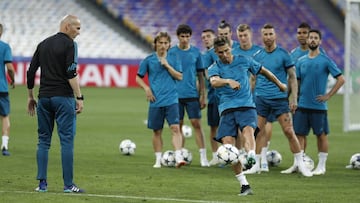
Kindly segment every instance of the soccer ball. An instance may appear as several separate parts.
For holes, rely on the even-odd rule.
[[[220,164],[226,165],[227,164],[235,165],[236,164],[239,162],[239,153],[238,149],[234,146],[230,144],[224,144],[220,146],[219,146],[216,153],[218,159]]]
[[[121,154],[128,155],[133,155],[135,152],[136,148],[136,144],[132,141],[128,139],[126,139],[122,141],[121,142],[119,146],[119,150]]]
[[[314,169],[315,165],[315,164],[311,157],[307,155],[304,155],[303,160],[305,165],[310,171]]]
[[[188,138],[192,136],[192,128],[191,127],[187,125],[183,125],[182,128],[182,132],[184,136],[184,137]]]
[[[353,169],[360,169],[360,153],[357,153],[353,155],[352,156],[350,159],[350,165],[351,165]]]
[[[268,151],[266,155],[268,164],[270,165],[268,166],[272,166],[274,167],[279,166],[282,160],[282,157],[280,153],[276,150],[271,150],[269,151]]]
[[[184,148],[182,148],[181,151],[181,156],[182,156],[184,161],[185,161],[187,165],[191,164],[192,160],[192,154],[188,149]]]
[[[176,163],[175,156],[175,152],[170,150],[164,152],[161,158],[161,164],[164,166],[170,167],[174,167]]]

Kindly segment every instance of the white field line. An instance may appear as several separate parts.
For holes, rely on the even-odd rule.
[[[152,197],[145,197],[136,196],[116,195],[110,195],[92,194],[82,193],[76,194],[72,193],[60,193],[46,192],[46,194],[57,195],[72,195],[88,197],[92,197],[109,198],[128,199],[148,200],[160,201],[164,201],[169,202],[169,201],[176,202],[183,202],[202,203],[224,203],[226,202],[214,201],[199,200],[183,199],[172,198]],[[0,193],[9,193],[28,194],[39,194],[39,192],[19,191],[0,191]]]

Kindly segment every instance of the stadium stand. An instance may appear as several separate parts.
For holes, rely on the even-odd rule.
[[[83,7],[74,0],[38,0],[34,1],[24,0],[0,0],[0,22],[4,24],[5,28],[2,40],[8,42],[12,48],[14,58],[31,57],[36,48],[36,46],[40,41],[53,34],[58,32],[60,19],[67,14],[75,14],[80,17],[82,24],[82,31],[79,37],[76,38],[80,50],[79,57],[84,58],[134,59],[144,58],[147,54],[146,51],[132,44],[130,40],[116,32]]]
[[[260,37],[260,28],[266,23],[270,23],[274,25],[278,34],[278,44],[290,51],[292,49],[297,46],[296,36],[295,35],[297,26],[304,21],[310,23],[313,27],[321,30],[323,34],[323,47],[329,56],[334,59],[339,66],[343,68],[343,63],[344,46],[320,20],[308,5],[303,0],[269,0],[265,1],[259,0],[230,0],[226,1],[220,0],[201,0],[195,1],[185,0],[181,1],[169,0],[154,0],[150,1],[140,0],[97,0],[96,3],[105,9],[114,16],[132,27],[135,31],[151,42],[151,38],[159,31],[166,31],[172,34],[172,38],[176,39],[175,31],[177,26],[182,23],[189,24],[193,29],[193,42],[196,46],[201,47],[201,42],[200,35],[202,30],[206,28],[211,28],[216,29],[219,22],[224,19],[233,25],[234,32],[237,25],[241,23],[246,23],[251,25],[254,30],[254,41],[258,44],[262,44]],[[235,33],[233,38],[236,39]],[[176,43],[175,39],[172,43]]]

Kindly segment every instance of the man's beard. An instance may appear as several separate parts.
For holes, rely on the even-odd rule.
[[[311,45],[311,44],[308,46],[309,48],[310,49],[313,51],[317,49],[319,45]]]

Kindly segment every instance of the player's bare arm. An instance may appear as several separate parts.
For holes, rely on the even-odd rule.
[[[175,70],[168,62],[165,57],[161,57],[160,60],[161,65],[167,70],[174,79],[178,80],[182,80],[182,73]]]
[[[228,85],[233,89],[236,90],[240,89],[240,83],[234,80],[230,79],[225,79],[221,78],[218,76],[214,76],[210,78],[210,82],[212,86],[212,87],[216,88],[221,87]]]
[[[156,99],[153,94],[151,90],[151,89],[139,75],[136,75],[136,82],[139,86],[143,88],[145,92],[146,98],[147,101],[154,102]]]
[[[288,77],[288,82],[291,90],[291,94],[289,98],[289,101],[290,109],[294,114],[297,107],[298,89],[298,85],[295,71],[295,67],[292,67],[287,69]]]
[[[324,95],[318,95],[316,99],[317,99],[317,101],[321,102],[325,102],[331,98],[340,88],[345,82],[344,76],[342,75],[341,75],[336,78],[336,82],[332,89],[326,94]]]
[[[279,89],[283,92],[287,90],[287,85],[282,83],[273,73],[264,67],[262,67],[260,71],[260,74],[264,75],[267,79],[271,81],[275,84],[276,84]]]
[[[199,85],[199,89],[200,103],[201,109],[205,108],[206,107],[206,103],[205,88],[205,80],[204,71],[199,71],[201,72],[197,72],[198,79]]]

